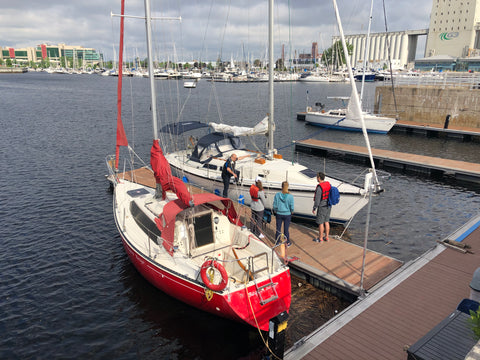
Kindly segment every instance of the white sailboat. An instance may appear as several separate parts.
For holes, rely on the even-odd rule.
[[[310,124],[339,130],[362,131],[361,119],[359,114],[356,110],[356,106],[352,104],[354,93],[358,93],[355,85],[352,89],[352,95],[348,99],[348,106],[344,108],[325,110],[323,106],[307,107],[306,112],[305,121]],[[367,132],[381,134],[387,134],[395,124],[397,120],[394,118],[383,116],[369,112],[361,111]],[[364,86],[367,70],[366,66],[368,58],[368,54],[373,4],[373,0],[371,2],[368,30],[367,35],[367,41],[364,54],[364,65],[361,74],[361,81],[362,79],[361,89],[360,104],[362,104]],[[344,47],[345,57],[349,57],[348,52]],[[350,65],[346,65],[350,68],[349,76],[351,72]],[[337,97],[343,101],[345,98]],[[351,76],[356,79],[352,72]]]
[[[256,130],[246,131],[252,137],[254,132],[268,135],[268,148],[266,153],[261,153],[247,149],[243,144],[241,137],[243,133],[234,133],[237,129],[227,126],[201,138],[190,148],[175,151],[165,155],[177,177],[181,177],[186,181],[218,194],[223,193],[222,168],[226,160],[234,153],[239,157],[235,168],[240,172],[239,182],[229,188],[228,196],[233,199],[250,203],[249,189],[257,177],[261,177],[267,199],[267,208],[271,208],[275,192],[280,192],[282,181],[288,181],[290,193],[294,196],[295,206],[294,217],[310,219],[315,218],[312,213],[314,192],[318,183],[316,179],[316,173],[307,167],[284,159],[274,148],[274,84],[273,67],[274,62],[273,51],[273,16],[271,16],[269,26],[269,109],[267,117],[256,126]],[[332,208],[331,221],[339,223],[348,223],[368,202],[368,181],[361,187],[345,181],[327,176],[327,181],[338,188],[341,194],[341,202]],[[172,124],[163,130],[179,135],[188,129],[188,125],[194,123],[189,122],[182,124]]]
[[[277,254],[276,249],[267,245],[243,226],[231,200],[209,193],[191,194],[181,180],[173,176],[161,149],[157,128],[156,95],[152,54],[150,2],[145,0],[145,14],[147,33],[147,48],[150,85],[153,140],[151,151],[151,169],[146,167],[128,171],[122,174],[118,173],[119,146],[128,146],[121,118],[121,66],[118,86],[117,153],[106,158],[110,181],[114,188],[113,201],[114,219],[124,247],[132,263],[142,276],[163,292],[201,310],[253,326],[264,331],[268,330],[271,319],[289,310],[291,299],[291,289],[289,269]],[[127,156],[127,169],[135,169]],[[123,26],[121,25],[121,45],[123,42]],[[122,0],[122,23],[123,19],[124,0]]]

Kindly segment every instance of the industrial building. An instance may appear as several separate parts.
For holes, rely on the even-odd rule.
[[[368,68],[383,68],[390,58],[393,68],[400,69],[415,68],[421,70],[479,71],[480,67],[480,0],[432,0],[432,8],[429,29],[423,30],[411,30],[395,32],[374,33],[370,34],[369,45],[367,55]],[[365,48],[367,44],[367,34],[346,35],[346,42],[353,45],[352,67],[363,68],[365,55]],[[426,36],[426,42],[424,58],[415,59],[419,36]],[[333,44],[341,38],[337,36],[332,39]]]

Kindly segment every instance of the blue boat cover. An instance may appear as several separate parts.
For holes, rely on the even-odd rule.
[[[177,122],[168,124],[164,126],[160,129],[160,132],[166,133],[170,133],[175,135],[179,135],[185,132],[193,130],[200,128],[208,127],[209,125],[208,124],[197,121],[183,121],[181,122]]]

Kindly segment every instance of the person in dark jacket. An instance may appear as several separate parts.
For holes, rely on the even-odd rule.
[[[222,178],[224,186],[223,193],[223,197],[228,197],[228,191],[230,182],[230,178],[233,176],[235,180],[238,180],[238,175],[235,170],[235,165],[238,158],[236,154],[232,154],[226,161],[222,169]]]

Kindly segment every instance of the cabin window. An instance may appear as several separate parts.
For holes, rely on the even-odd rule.
[[[161,237],[161,232],[156,225],[139,207],[135,202],[136,201],[131,201],[130,206],[130,210],[134,219],[137,224],[145,233],[151,239],[158,245],[157,237]]]
[[[203,168],[206,168],[212,170],[217,170],[218,167],[216,165],[208,163],[207,163],[203,165]]]
[[[194,225],[195,241],[196,247],[201,247],[210,244],[214,243],[213,231],[212,220],[211,212],[206,213],[208,214],[201,215],[194,218]]]

